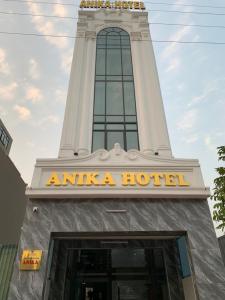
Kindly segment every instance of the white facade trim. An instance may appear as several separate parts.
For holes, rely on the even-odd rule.
[[[151,154],[157,153],[163,157],[172,157],[165,116],[160,89],[153,49],[150,40],[150,34],[148,26],[147,12],[119,11],[97,10],[95,11],[79,11],[79,17],[77,29],[77,35],[81,38],[76,39],[69,86],[65,115],[60,148],[59,157],[73,157],[74,153],[81,155],[91,154],[92,136],[93,111],[95,66],[96,40],[97,33],[106,27],[119,27],[130,33],[136,101],[139,136],[140,151]]]

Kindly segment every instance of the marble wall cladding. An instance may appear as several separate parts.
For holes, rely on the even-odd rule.
[[[45,279],[46,265],[50,236],[51,232],[104,232],[119,231],[123,232],[132,231],[148,231],[152,232],[161,231],[165,232],[172,231],[186,231],[188,236],[189,248],[194,270],[198,296],[200,300],[205,300],[210,299],[217,300],[221,300],[225,299],[225,273],[218,245],[208,207],[207,201],[185,199],[181,200],[169,199],[121,199],[82,199],[60,200],[35,200],[29,201],[24,222],[22,229],[20,242],[9,294],[9,300],[38,300],[42,299],[43,284]],[[19,271],[19,260],[22,250],[27,248],[30,249],[42,249],[44,253],[41,270],[37,272],[23,272]],[[35,205],[39,208],[37,213],[32,212]],[[112,212],[116,210],[120,210],[120,212]]]

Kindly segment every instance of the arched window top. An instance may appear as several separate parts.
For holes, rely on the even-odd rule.
[[[126,31],[117,27],[109,27],[100,31],[97,36],[96,47],[95,91],[94,108],[93,128],[92,151],[102,148],[111,150],[115,143],[120,143],[121,147],[126,150],[133,149],[139,149],[135,94],[132,61],[130,37]]]
[[[128,32],[127,32],[124,30],[120,28],[116,27],[110,27],[106,28],[102,30],[98,33],[98,36],[116,35],[129,36]]]

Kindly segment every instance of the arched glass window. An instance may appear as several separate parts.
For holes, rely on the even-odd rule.
[[[96,50],[95,88],[94,105],[93,131],[92,144],[92,151],[102,148],[108,150],[112,149],[115,143],[119,143],[124,150],[135,149],[139,149],[137,122],[136,107],[132,61],[131,55],[130,38],[127,32],[119,28],[110,27],[100,31],[97,37]]]

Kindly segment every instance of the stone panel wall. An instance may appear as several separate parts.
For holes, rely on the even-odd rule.
[[[33,200],[28,203],[25,220],[23,225],[20,243],[10,289],[9,300],[38,300],[42,299],[43,286],[45,275],[47,258],[50,236],[51,232],[91,232],[132,231],[156,231],[161,232],[186,231],[188,236],[190,252],[192,260],[198,296],[200,300],[206,300],[208,299],[219,300],[225,299],[225,272],[217,240],[210,215],[207,201],[203,200],[191,200],[187,199],[183,200],[163,199],[121,199],[103,199],[45,200]],[[41,271],[36,272],[20,272],[18,268],[20,255],[22,250],[27,249],[42,249],[44,252]],[[37,213],[33,213],[33,206],[37,206],[39,209]],[[121,210],[121,213],[112,213],[111,210]]]

